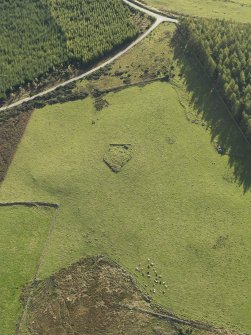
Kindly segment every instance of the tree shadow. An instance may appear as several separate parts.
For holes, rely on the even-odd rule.
[[[231,116],[224,102],[214,87],[213,81],[210,79],[202,68],[195,56],[190,53],[184,41],[176,33],[172,41],[172,45],[174,49],[174,59],[178,64],[181,72],[182,80],[187,90],[191,95],[193,107],[202,118],[206,124],[211,133],[211,141],[219,144],[221,148],[223,148],[226,155],[228,155],[228,164],[233,169],[235,180],[243,189],[244,193],[250,190],[251,184],[251,144],[248,143],[240,129]]]

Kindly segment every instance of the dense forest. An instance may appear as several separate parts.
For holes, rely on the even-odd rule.
[[[132,24],[130,17],[130,11],[124,5],[121,0],[94,0],[90,1],[72,0],[43,0],[49,6],[50,11],[58,25],[61,27],[65,34],[67,42],[67,47],[70,57],[80,59],[85,63],[90,62],[93,58],[101,56],[113,48],[113,46],[122,44],[126,39],[130,40],[136,35],[136,28]]]
[[[21,0],[1,0],[0,5],[0,35],[1,39],[0,50],[0,100],[5,98],[7,93],[24,84],[32,82],[38,77],[70,63],[76,63],[86,66],[99,57],[103,56],[114,48],[131,39],[137,35],[138,30],[134,24],[130,10],[119,0]]]
[[[179,29],[185,42],[186,41],[188,49],[197,56],[199,60],[215,83],[216,86],[229,108],[236,120],[242,127],[250,141],[251,139],[251,24],[239,24],[227,21],[202,19],[193,19],[185,18],[180,22]]]

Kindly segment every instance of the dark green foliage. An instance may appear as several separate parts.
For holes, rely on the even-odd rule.
[[[66,41],[63,33],[50,15],[47,7],[38,1],[34,0],[4,0],[0,2],[0,35],[1,39],[0,50],[0,98],[4,96],[6,91],[12,88],[33,80],[38,76],[43,73],[62,63],[66,62],[67,58]]]
[[[196,54],[199,60],[207,71],[211,78],[213,78],[218,89],[235,118],[242,126],[245,131],[247,136],[251,139],[251,24],[239,24],[231,22],[218,20],[197,19],[195,20],[184,18],[180,24],[179,29],[185,41],[188,41],[188,47],[191,52]]]
[[[128,8],[119,0],[21,0],[1,0],[0,5],[0,36],[1,40],[0,49],[0,100],[5,98],[7,93],[24,84],[33,82],[41,76],[46,74],[63,65],[74,63],[86,66],[125,42],[135,37],[138,31],[133,23],[131,14]]]
[[[126,8],[121,0],[81,0],[42,0],[47,3],[58,25],[61,26],[67,37],[67,48],[71,57],[82,60],[84,63],[88,63],[94,59],[103,55],[113,49],[114,45],[119,45],[133,38],[137,32],[130,16],[130,11]]]

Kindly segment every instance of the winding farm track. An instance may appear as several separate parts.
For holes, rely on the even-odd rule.
[[[110,64],[117,59],[126,53],[136,45],[139,43],[146,37],[157,27],[162,23],[165,22],[178,23],[178,20],[163,15],[157,10],[148,8],[143,5],[135,0],[132,2],[129,0],[121,0],[126,4],[154,18],[155,18],[155,22],[146,32],[141,35],[133,42],[127,47],[106,61],[101,64],[82,74],[50,88],[44,91],[30,97],[23,99],[11,104],[0,108],[0,112],[15,107],[19,106],[26,102],[28,102],[40,97],[44,96],[49,93],[52,92],[61,87],[63,87],[78,80],[82,79],[102,68]]]

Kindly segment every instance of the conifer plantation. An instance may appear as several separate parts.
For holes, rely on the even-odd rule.
[[[184,40],[189,43],[187,45],[193,54],[195,54],[210,76],[215,82],[217,88],[231,111],[237,122],[239,122],[249,139],[251,139],[251,24],[241,24],[219,20],[198,19],[197,20],[186,18],[181,21],[179,28]]]
[[[114,48],[133,38],[138,32],[133,22],[130,10],[119,0],[61,0],[11,0],[1,0],[0,5],[0,35],[1,39],[0,52],[0,100],[5,98],[7,93],[24,84],[34,81],[38,77],[52,71],[56,68],[71,63],[78,63],[85,66],[98,58],[103,56]]]
[[[68,54],[71,58],[80,60],[85,64],[113,49],[114,45],[119,45],[128,40],[132,39],[137,32],[135,27],[132,23],[130,15],[130,10],[126,8],[121,0],[83,0],[42,0],[49,6],[50,11],[58,25],[61,27],[65,34],[67,42],[67,48]]]

